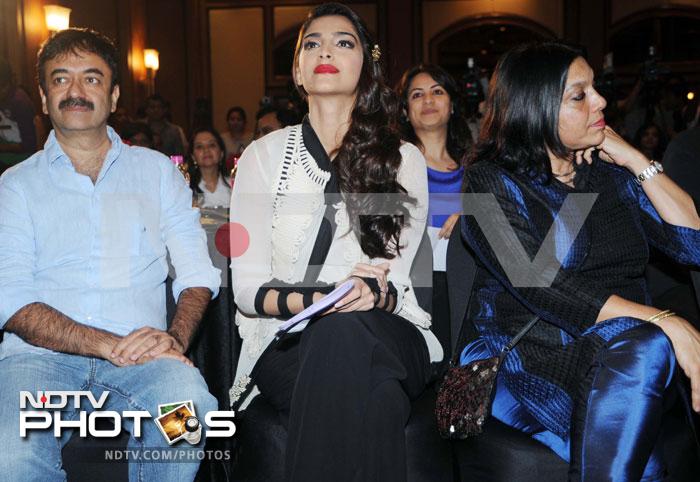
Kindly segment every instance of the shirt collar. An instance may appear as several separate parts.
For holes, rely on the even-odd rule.
[[[44,150],[46,154],[49,164],[54,164],[57,160],[62,159],[66,162],[70,163],[70,161],[57,140],[54,129],[50,133],[44,146]],[[118,157],[121,152],[123,144],[119,136],[112,127],[106,126],[107,130],[107,134],[111,142],[111,146],[106,156],[102,171],[105,172]]]

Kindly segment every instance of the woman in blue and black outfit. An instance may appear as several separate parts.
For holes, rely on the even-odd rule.
[[[634,149],[604,123],[603,110],[607,102],[593,88],[593,72],[578,50],[559,43],[541,43],[518,47],[502,57],[492,78],[484,124],[466,175],[466,193],[492,193],[491,201],[469,198],[474,216],[463,217],[461,234],[477,255],[477,270],[468,316],[481,336],[462,351],[463,362],[497,354],[535,313],[542,318],[506,359],[499,375],[492,416],[540,441],[570,463],[570,477],[575,480],[662,480],[668,468],[663,456],[662,423],[673,401],[680,400],[676,375],[682,370],[691,380],[693,409],[700,412],[700,335],[686,320],[651,305],[643,276],[651,244],[681,263],[700,265],[700,218],[692,199],[662,172],[659,164]]]

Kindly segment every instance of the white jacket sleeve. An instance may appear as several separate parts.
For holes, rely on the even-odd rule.
[[[232,246],[246,245],[244,237],[247,233],[247,248],[240,256],[232,257],[231,266],[233,295],[238,309],[243,313],[251,316],[255,315],[255,297],[261,285],[269,281],[272,273],[271,258],[272,217],[273,213],[274,189],[272,185],[276,168],[279,163],[273,159],[274,153],[269,152],[267,146],[271,143],[261,143],[255,140],[246,148],[238,162],[238,168],[232,193],[230,211]]]

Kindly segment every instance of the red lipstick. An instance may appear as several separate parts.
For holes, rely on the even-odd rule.
[[[337,68],[330,64],[320,64],[314,69],[314,73],[319,74],[335,74],[340,72]]]

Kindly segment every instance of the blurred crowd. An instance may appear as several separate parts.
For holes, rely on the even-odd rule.
[[[241,106],[231,106],[226,113],[226,131],[218,132],[213,127],[212,108],[210,99],[197,99],[189,129],[173,122],[169,100],[158,94],[150,96],[136,112],[130,112],[122,105],[111,115],[110,124],[126,143],[157,150],[168,156],[182,156],[195,193],[207,193],[206,187],[213,189],[219,182],[205,159],[205,151],[198,147],[205,140],[212,144],[213,156],[217,161],[215,171],[222,175],[221,184],[229,185],[239,157],[250,141],[286,126],[299,123],[305,114],[305,104],[291,95],[282,99],[263,97],[253,120]],[[605,113],[607,123],[648,157],[662,162],[669,142],[679,134],[698,125],[700,116],[700,105],[683,78],[647,62],[642,66],[637,82],[625,92],[619,87],[611,69],[601,72],[596,83],[597,89],[609,101]],[[15,83],[9,63],[0,57],[0,172],[29,156],[42,146],[51,128],[46,117],[37,114],[27,92]],[[489,78],[469,60],[463,75],[455,82],[464,104],[463,114],[471,141],[477,140],[481,119],[481,110]]]

